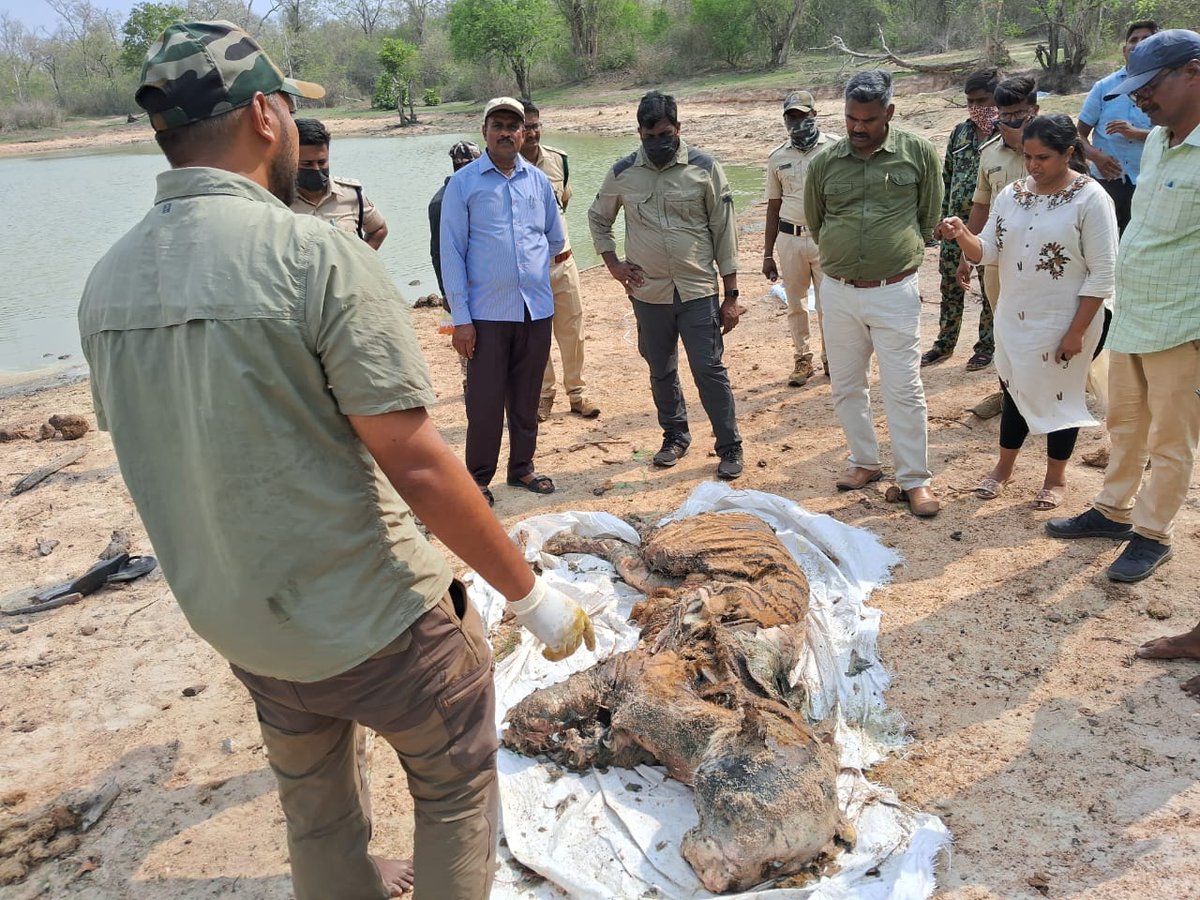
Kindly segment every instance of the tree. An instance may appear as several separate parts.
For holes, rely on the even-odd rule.
[[[149,2],[142,2],[133,7],[122,29],[123,37],[121,59],[123,67],[132,70],[140,70],[149,47],[154,43],[166,28],[176,21],[188,18],[186,10],[179,6]]]
[[[448,14],[451,44],[457,57],[476,62],[498,57],[512,70],[521,99],[532,101],[530,69],[554,31],[553,16],[547,0],[456,0]]]
[[[693,0],[691,16],[692,22],[703,31],[712,53],[731,67],[736,66],[743,62],[753,46],[753,0]]]
[[[1098,39],[1103,10],[1109,5],[1108,0],[1037,0],[1033,8],[1041,18],[1046,28],[1046,44],[1038,44],[1035,50],[1036,58],[1047,75],[1039,80],[1047,89],[1061,91],[1071,89],[1086,65],[1089,56]]]
[[[754,20],[769,47],[769,65],[776,67],[784,66],[788,61],[795,33],[805,11],[806,0],[754,0],[752,5]]]
[[[420,69],[420,56],[416,46],[397,38],[384,38],[377,58],[384,69],[377,86],[375,105],[396,106],[404,126],[417,123],[414,104],[414,83]]]
[[[33,71],[38,63],[38,40],[23,24],[6,12],[0,12],[0,59],[12,79],[14,98],[17,103],[23,103],[29,99],[29,82]]]

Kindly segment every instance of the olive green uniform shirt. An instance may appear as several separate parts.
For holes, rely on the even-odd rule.
[[[291,207],[294,213],[312,215],[350,233],[357,234],[360,211],[360,196],[362,204],[362,229],[364,237],[380,229],[386,224],[383,216],[362,190],[361,183],[353,179],[334,176],[330,178],[327,193],[314,204],[298,194]]]
[[[684,302],[718,294],[717,276],[737,272],[738,244],[732,192],[721,167],[714,158],[681,142],[673,162],[661,171],[648,161],[641,148],[618,161],[608,173],[587,215],[596,253],[617,252],[613,226],[620,209],[626,214],[625,259],[642,267],[646,283],[637,289],[635,299],[648,303],[671,304],[676,291]]]
[[[99,426],[111,432],[121,470],[168,581],[190,625],[227,660],[252,673],[296,681],[316,681],[344,672],[379,651],[439,600],[452,579],[445,559],[419,534],[412,513],[379,470],[346,419],[429,406],[435,399],[404,301],[372,249],[361,240],[311,217],[297,216],[264,188],[228,171],[196,167],[160,173],[155,206],[94,266],[79,307],[79,322]]]
[[[564,236],[564,245],[560,255],[570,249],[570,245],[565,212],[573,193],[567,179],[567,155],[562,151],[546,145],[539,145],[539,156],[534,165],[546,175],[551,185],[559,207]]]
[[[842,138],[822,152],[810,165],[805,184],[805,205],[807,224],[819,246],[822,272],[844,280],[882,280],[921,265],[925,245],[938,222],[943,198],[942,163],[930,141],[891,126],[883,144],[866,160],[854,154],[849,138]]]

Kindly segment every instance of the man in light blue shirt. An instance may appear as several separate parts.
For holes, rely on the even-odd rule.
[[[1117,94],[1112,100],[1105,100],[1106,95],[1113,95],[1127,78],[1126,65],[1095,83],[1082,106],[1078,119],[1078,130],[1093,173],[1114,201],[1119,230],[1122,234],[1129,220],[1133,193],[1137,183],[1144,143],[1152,127],[1149,118],[1126,93]],[[1156,22],[1150,20],[1134,21],[1128,26],[1122,52],[1127,65],[1133,47],[1159,30]]]
[[[555,491],[551,478],[535,473],[533,461],[537,437],[537,409],[542,378],[549,354],[554,303],[549,274],[550,261],[566,243],[552,186],[541,171],[518,153],[524,139],[524,110],[520,101],[502,96],[486,104],[482,129],[487,152],[452,175],[443,196],[440,232],[442,277],[454,324],[453,344],[458,353],[471,361],[466,382],[466,464],[489,503],[495,502],[489,486],[496,471],[506,413],[509,432],[507,484],[544,495]]]

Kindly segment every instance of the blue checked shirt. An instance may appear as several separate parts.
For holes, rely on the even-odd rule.
[[[553,189],[545,174],[518,154],[512,177],[505,177],[486,154],[452,175],[443,196],[441,222],[441,273],[455,326],[480,321],[524,322],[526,309],[531,320],[550,318],[555,310],[549,275],[550,260],[563,249],[566,240]]]

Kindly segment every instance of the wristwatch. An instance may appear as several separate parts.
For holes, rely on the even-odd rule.
[[[734,289],[725,292],[724,296],[726,300],[737,300],[740,295],[738,289]]]

